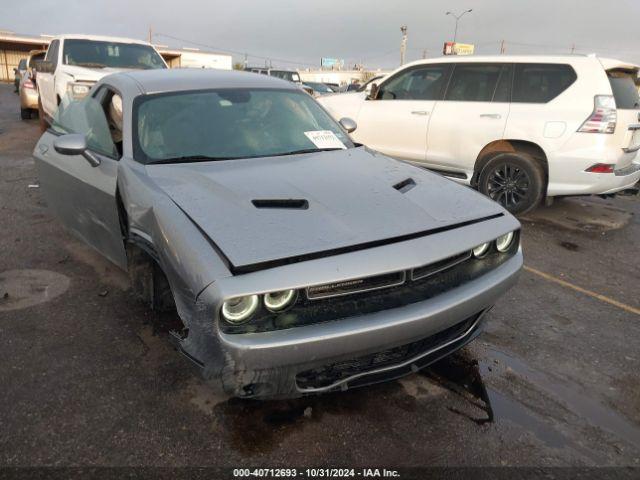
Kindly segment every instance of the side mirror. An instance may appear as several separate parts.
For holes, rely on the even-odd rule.
[[[379,90],[379,86],[375,83],[371,84],[371,85],[369,94],[367,98],[370,100],[376,100],[378,97]]]
[[[87,149],[86,137],[81,134],[67,134],[59,137],[54,140],[53,144],[55,151],[63,155],[80,155],[84,157],[92,167],[97,167],[100,163],[100,159]]]
[[[340,118],[339,124],[348,132],[346,133],[351,133],[356,130],[357,126],[356,122],[353,119],[345,117],[341,119]]]
[[[38,72],[45,73],[53,73],[54,71],[53,63],[50,61],[45,61],[44,60],[36,62],[35,66]]]

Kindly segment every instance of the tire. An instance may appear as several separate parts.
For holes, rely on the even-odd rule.
[[[20,111],[20,115],[22,120],[30,120],[31,118],[31,110],[29,109],[21,108]]]
[[[499,203],[511,213],[517,215],[526,213],[537,207],[544,197],[545,177],[543,168],[531,155],[524,153],[501,153],[492,158],[483,168],[479,175],[478,190]]]
[[[49,126],[45,118],[45,116],[44,112],[40,98],[38,100],[38,111],[39,125],[41,133],[44,133],[49,127]]]

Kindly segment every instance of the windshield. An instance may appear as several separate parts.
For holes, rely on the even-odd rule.
[[[149,95],[137,97],[134,107],[134,146],[136,159],[144,163],[166,163],[174,161],[194,161],[216,159],[220,160],[283,155],[326,149],[352,148],[353,144],[342,128],[307,94],[301,91],[262,89],[222,89],[216,90]]]
[[[300,78],[298,73],[297,72],[287,71],[271,70],[271,76],[272,76],[293,82],[300,82]]]
[[[617,109],[640,109],[640,97],[636,86],[634,80],[637,76],[637,71],[610,70],[607,73],[614,97]]]
[[[74,65],[92,68],[105,68],[158,69],[166,67],[161,57],[151,46],[139,44],[121,43],[75,39],[64,40],[64,47],[63,62],[68,65]]]

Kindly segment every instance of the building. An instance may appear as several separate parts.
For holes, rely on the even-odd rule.
[[[39,49],[46,49],[53,36],[49,35],[24,35],[0,30],[0,81],[14,81],[14,70],[18,65],[20,60],[27,57],[29,51]],[[187,48],[173,49],[163,45],[154,45],[171,68],[214,68],[232,70],[232,56],[227,54],[203,51]]]

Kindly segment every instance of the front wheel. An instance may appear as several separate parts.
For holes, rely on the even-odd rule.
[[[31,117],[31,109],[21,108],[20,113],[21,119],[24,120],[29,120]]]
[[[523,214],[532,210],[542,201],[544,194],[544,185],[545,181],[544,172],[539,163],[531,156],[525,153],[502,153],[491,159],[484,167],[480,173],[478,184],[478,190],[500,204],[513,214]]]

